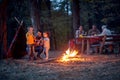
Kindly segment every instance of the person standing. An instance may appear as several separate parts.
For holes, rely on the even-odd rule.
[[[26,36],[27,42],[26,40],[27,48],[29,50],[27,50],[29,58],[29,60],[34,60],[32,59],[36,58],[36,54],[34,49],[35,37],[33,34],[33,27],[32,26],[28,28],[28,33],[27,31]]]
[[[44,48],[43,52],[44,52],[46,56],[45,60],[48,60],[49,56],[50,43],[49,34],[48,32],[44,32],[43,35],[44,39],[43,40],[43,44]]]

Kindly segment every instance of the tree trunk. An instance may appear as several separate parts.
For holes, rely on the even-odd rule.
[[[79,0],[72,0],[72,7],[73,19],[73,30],[74,28],[73,32],[75,33],[76,27],[77,29],[80,25],[80,14],[79,10],[80,12],[79,4]]]
[[[54,31],[51,19],[52,14],[51,16],[51,4],[50,0],[46,0],[46,3],[48,11],[48,16],[49,20],[48,24],[49,30],[51,34],[50,38],[51,40],[51,49],[57,49],[56,37],[55,36],[55,31]]]
[[[8,0],[3,0],[3,1],[0,5],[0,59],[5,58],[7,55],[7,31],[6,18],[7,15],[6,15],[7,1]]]
[[[38,32],[36,31],[41,30],[42,32],[42,27],[40,25],[40,6],[41,0],[30,0],[30,9],[31,13],[29,14],[31,14],[31,18],[32,24],[34,28],[35,32]]]
[[[66,0],[66,5],[67,15],[69,15],[69,6],[70,6],[68,2],[68,0]]]

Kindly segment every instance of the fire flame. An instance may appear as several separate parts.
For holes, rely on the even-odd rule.
[[[77,55],[78,51],[74,50],[72,50],[68,49],[65,53],[62,58],[62,61],[69,61],[70,59],[68,58],[72,57],[75,57]]]

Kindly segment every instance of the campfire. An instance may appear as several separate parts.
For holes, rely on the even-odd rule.
[[[67,49],[69,50],[65,50],[67,51],[63,54],[62,61],[69,61],[73,58],[78,54],[78,51],[77,50],[73,50]]]
[[[63,54],[63,55],[60,59],[59,61],[62,62],[82,62],[91,61],[91,59],[84,57],[81,55],[79,54],[78,56],[78,51],[77,50],[73,50],[67,49]]]

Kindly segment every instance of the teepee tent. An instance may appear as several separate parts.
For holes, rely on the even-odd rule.
[[[19,58],[23,57],[26,53],[26,42],[25,29],[23,25],[22,26],[23,22],[24,21],[19,22],[17,18],[15,18],[16,20],[19,24],[18,30],[17,30],[15,35],[11,43],[7,53],[7,57],[10,58],[10,57],[15,58]]]

